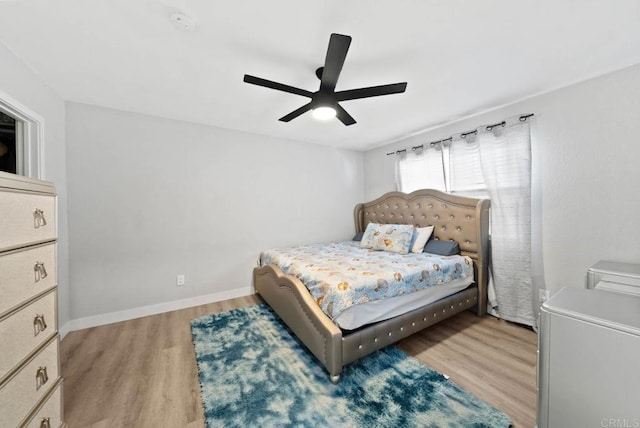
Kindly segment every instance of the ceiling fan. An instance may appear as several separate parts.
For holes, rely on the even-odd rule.
[[[350,36],[332,33],[330,39],[324,66],[317,69],[315,73],[320,80],[320,87],[318,91],[312,92],[284,84],[246,74],[244,76],[244,82],[277,90],[310,98],[310,102],[279,119],[284,122],[288,122],[312,109],[314,117],[318,119],[329,119],[336,116],[344,125],[348,126],[356,123],[353,117],[339,105],[340,101],[351,100],[400,93],[406,90],[407,82],[383,85],[340,91],[334,91],[341,71],[352,39]]]

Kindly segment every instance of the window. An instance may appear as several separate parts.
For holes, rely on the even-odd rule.
[[[38,179],[43,177],[41,157],[42,153],[42,133],[43,121],[40,117],[5,94],[0,91],[0,171],[26,176]]]
[[[403,152],[398,160],[397,167],[397,186],[400,191],[407,193],[420,189],[429,188],[445,192],[449,189],[445,180],[443,154],[440,148],[429,148],[427,149],[420,149]]]
[[[489,193],[483,172],[478,139],[474,136],[469,136],[464,139],[458,139],[454,138],[449,147],[449,164],[448,173],[451,192],[470,197],[479,198],[490,199]]]
[[[0,171],[8,172],[13,174],[22,173],[22,168],[17,168],[19,164],[22,167],[22,162],[19,155],[22,151],[21,131],[22,123],[18,120],[0,110]]]
[[[489,194],[481,166],[479,149],[473,137],[466,140],[462,139],[439,143],[424,149],[419,149],[401,153],[397,163],[397,190],[408,193],[418,189],[428,188],[465,196],[489,199]]]

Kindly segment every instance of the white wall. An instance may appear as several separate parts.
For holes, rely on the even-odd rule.
[[[303,144],[183,122],[67,102],[67,153],[70,229],[71,318],[77,319],[153,305],[205,295],[249,294],[252,283],[252,270],[262,249],[295,244],[350,238],[354,232],[352,212],[354,205],[363,200],[363,153],[308,144]],[[186,286],[176,287],[176,274],[186,274]]]
[[[533,162],[533,197],[539,210],[532,220],[541,227],[545,286],[553,292],[565,286],[583,287],[586,270],[599,259],[640,262],[640,223],[637,218],[640,208],[640,64],[614,73],[531,98],[506,107],[452,124],[365,153],[365,200],[395,189],[394,172],[395,156],[385,156],[386,152],[432,141],[521,113],[534,113],[532,150]]]
[[[37,75],[15,56],[0,42],[0,91],[44,119],[44,154],[43,158],[44,170],[44,180],[51,181],[56,185],[58,196],[58,280],[59,284],[58,293],[59,326],[64,325],[69,319],[68,229],[67,208],[65,140],[65,108],[63,100],[47,86]]]

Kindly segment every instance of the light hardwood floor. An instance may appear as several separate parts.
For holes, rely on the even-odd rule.
[[[69,333],[61,342],[65,421],[72,427],[203,427],[204,423],[195,358],[192,345],[189,320],[202,316],[262,302],[258,296],[250,296]],[[455,383],[508,414],[517,427],[532,427],[535,423],[536,395],[536,334],[530,330],[489,316],[480,319],[466,311],[401,341],[398,347],[440,372],[448,374]]]

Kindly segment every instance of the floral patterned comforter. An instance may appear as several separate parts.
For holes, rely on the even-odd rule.
[[[262,252],[260,258],[261,265],[275,264],[286,274],[295,276],[302,281],[323,311],[332,319],[351,306],[414,292],[428,287],[441,285],[456,279],[467,278],[473,275],[472,259],[465,256],[442,256],[429,253],[410,253],[406,255],[360,248],[360,244],[357,240],[337,243],[307,245],[283,249],[272,249]]]

